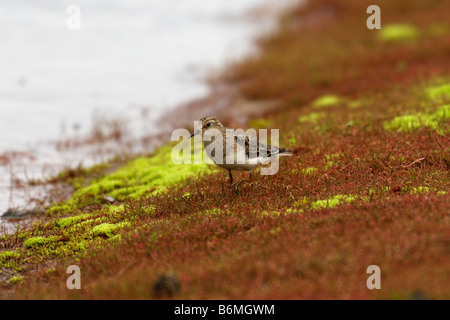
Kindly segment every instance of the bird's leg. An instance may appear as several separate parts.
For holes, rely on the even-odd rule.
[[[249,171],[249,178],[247,179],[242,179],[238,181],[233,184],[230,185],[230,187],[233,186],[237,186],[241,183],[245,181],[251,181],[252,173],[252,171]]]
[[[235,181],[237,182],[233,183],[233,177],[231,171],[232,170],[229,170],[230,184],[229,186],[230,188],[238,186],[242,181],[243,180]]]
[[[230,183],[229,187],[232,188],[230,187],[235,187],[239,185],[243,180],[235,181],[237,182],[233,183],[233,177],[230,169],[229,171]]]
[[[230,189],[232,187],[236,187],[240,185],[244,180],[245,179],[242,179],[237,181],[231,185],[230,184]]]

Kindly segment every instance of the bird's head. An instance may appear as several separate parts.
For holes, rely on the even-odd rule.
[[[191,135],[190,138],[198,134],[202,133],[203,135],[209,130],[214,129],[222,131],[224,128],[222,124],[220,122],[216,117],[209,116],[207,117],[200,118],[201,128],[197,128]]]

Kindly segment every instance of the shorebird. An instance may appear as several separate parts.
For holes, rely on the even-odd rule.
[[[208,116],[200,119],[201,127],[194,131],[189,138],[201,133],[205,151],[209,146],[213,147],[214,154],[206,152],[214,163],[228,171],[230,182],[230,186],[233,186],[233,179],[232,170],[249,171],[249,178],[251,178],[252,171],[258,167],[269,163],[273,157],[280,156],[288,156],[293,155],[291,151],[281,147],[273,146],[261,143],[256,136],[251,136],[237,132],[233,129],[224,127],[220,121],[216,117]],[[211,136],[216,138],[211,140]],[[236,183],[242,182],[242,180]],[[214,143],[216,144],[211,146]]]

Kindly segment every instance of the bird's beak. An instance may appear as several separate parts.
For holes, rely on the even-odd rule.
[[[192,134],[191,134],[189,138],[191,138],[196,135],[200,134],[202,132],[199,130],[194,131]]]

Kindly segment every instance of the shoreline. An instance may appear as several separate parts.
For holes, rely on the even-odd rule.
[[[206,80],[199,81],[208,87],[209,93],[203,96],[180,103],[152,120],[156,127],[152,133],[140,136],[133,136],[128,124],[116,118],[97,119],[97,123],[92,124],[92,133],[84,136],[72,136],[63,137],[56,141],[38,142],[43,145],[42,149],[52,157],[60,160],[49,163],[38,152],[31,150],[11,150],[0,155],[0,165],[5,167],[14,163],[23,170],[25,175],[13,167],[9,168],[11,177],[15,181],[9,183],[10,192],[16,195],[9,195],[9,200],[0,197],[2,203],[9,203],[8,207],[0,205],[0,215],[15,210],[32,215],[34,211],[41,210],[53,201],[54,195],[48,196],[49,192],[46,188],[45,180],[54,180],[57,175],[64,171],[82,166],[88,168],[118,156],[136,157],[140,154],[151,153],[167,139],[162,137],[171,133],[164,128],[181,127],[192,124],[176,119],[180,114],[189,115],[193,121],[198,118],[206,112],[217,112],[223,115],[225,109],[239,102],[234,89],[217,89]],[[261,4],[242,13],[246,16],[230,17],[225,19],[240,19],[254,20],[253,24],[260,24],[263,30],[267,32],[275,28],[275,24],[271,20],[292,4],[290,0],[285,3],[274,5],[269,3]],[[139,112],[145,119],[150,110],[143,106]],[[40,203],[37,207],[30,201],[33,197]],[[75,157],[81,160],[66,162]],[[256,39],[246,39],[253,44]],[[5,186],[1,189],[6,190],[6,181],[4,181]],[[11,222],[9,228],[16,224]],[[261,30],[258,37],[264,34]],[[0,216],[0,226],[2,221]],[[83,156],[79,156],[80,152]]]

